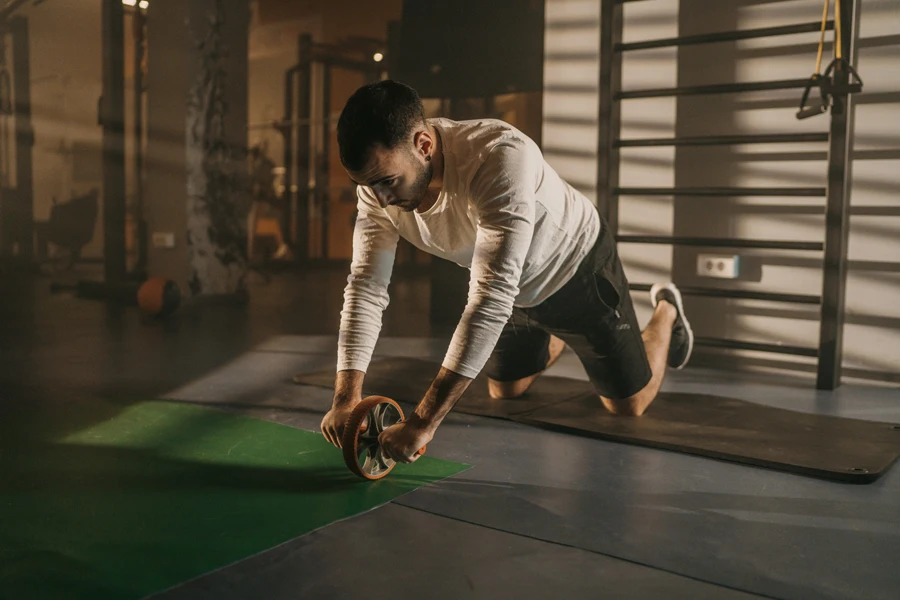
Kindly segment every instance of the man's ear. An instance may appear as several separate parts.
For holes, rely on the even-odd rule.
[[[414,140],[414,144],[417,154],[429,161],[434,151],[434,139],[427,130],[421,130],[415,134]]]

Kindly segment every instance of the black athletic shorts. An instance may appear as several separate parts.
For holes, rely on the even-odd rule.
[[[624,399],[637,393],[649,383],[652,374],[628,288],[628,283],[617,252],[615,241],[604,219],[596,244],[583,260],[574,276],[559,290],[537,306],[526,308],[515,307],[484,369],[487,376],[497,381],[513,381],[544,371],[549,358],[549,342],[551,333],[564,341],[577,354],[598,394],[613,400]]]

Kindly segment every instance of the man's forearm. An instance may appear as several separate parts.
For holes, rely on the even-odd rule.
[[[334,406],[337,406],[352,403],[361,399],[363,382],[365,374],[363,371],[355,370],[342,370],[337,372],[335,382]]]
[[[447,415],[470,384],[472,379],[461,375],[442,367],[423,398],[415,410],[414,417],[418,419],[425,425],[433,430],[437,428],[443,419]]]

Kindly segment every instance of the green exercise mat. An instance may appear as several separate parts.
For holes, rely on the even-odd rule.
[[[93,600],[141,598],[265,550],[333,522],[366,512],[420,486],[464,471],[466,466],[425,456],[411,465],[398,465],[387,478],[373,482],[362,481],[347,470],[340,453],[319,434],[204,407],[159,401],[117,404],[95,401],[67,403],[59,410],[27,408],[0,419],[0,599],[89,598]],[[84,426],[93,410],[98,419],[77,430],[66,431],[59,415],[68,414]]]

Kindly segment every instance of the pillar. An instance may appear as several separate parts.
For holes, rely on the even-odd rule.
[[[173,278],[188,296],[244,295],[246,268],[246,219],[249,208],[246,173],[248,36],[250,15],[248,0],[153,0],[147,16],[148,62],[148,139],[146,163],[145,207],[149,236],[148,273]]]

